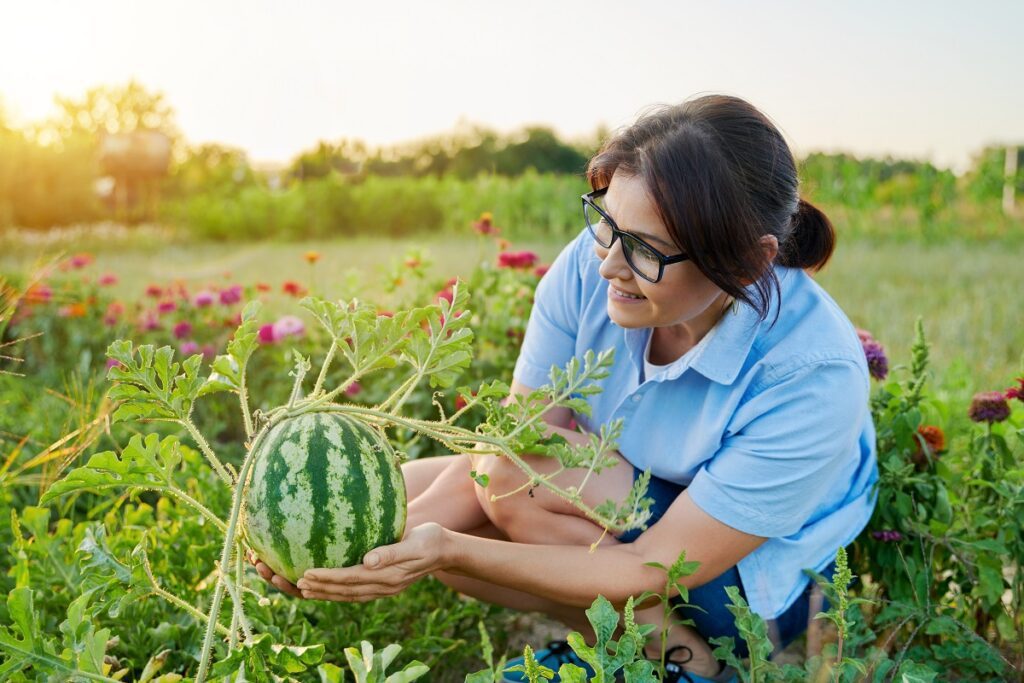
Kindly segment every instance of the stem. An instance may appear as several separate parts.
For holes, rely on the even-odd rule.
[[[176,488],[171,487],[164,489],[155,489],[164,491],[169,495],[192,507],[196,510],[205,518],[216,526],[220,531],[224,532],[227,528],[223,521],[218,518],[215,514],[196,500],[181,490]]]
[[[208,460],[215,471],[228,486],[234,486],[233,479],[197,428],[190,419],[175,420],[183,425],[192,437]]]
[[[230,555],[235,543],[235,537],[243,496],[243,490],[256,453],[271,427],[285,415],[279,414],[278,419],[269,421],[255,438],[239,472],[238,481],[233,490],[231,512],[225,536],[220,563],[221,568],[230,562]],[[201,652],[200,664],[195,683],[204,683],[209,668],[215,632],[214,626],[217,622],[225,588],[223,573],[218,573],[221,579],[217,581],[209,614],[210,617]]]
[[[200,622],[208,622],[208,616],[200,611],[177,596],[163,589],[158,583],[153,573],[146,553],[142,550],[141,554],[144,570],[150,583],[153,593],[180,608],[188,613]],[[228,629],[217,622],[216,629],[223,635],[229,635]]]
[[[248,393],[246,379],[246,369],[244,365],[240,372],[239,395],[239,400],[242,411],[247,440],[251,439],[254,429],[249,403]]]
[[[332,338],[332,342],[325,359],[311,395],[315,397],[321,390],[329,367],[337,351],[337,340]]]
[[[244,612],[242,604],[241,594],[238,588],[239,584],[229,577],[226,572],[218,571],[232,600],[233,606],[231,642],[230,648],[234,648],[237,643],[237,631],[240,625],[247,642],[252,636],[251,626]],[[236,560],[236,571],[241,569],[241,555],[236,548],[235,556]]]

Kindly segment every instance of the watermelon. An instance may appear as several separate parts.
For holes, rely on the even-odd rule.
[[[241,523],[244,537],[260,558],[276,573],[295,583],[307,569],[319,567],[335,568],[360,564],[365,553],[378,546],[394,543],[403,536],[406,520],[406,490],[398,458],[384,434],[377,428],[342,414],[314,412],[287,419],[272,427],[254,455],[251,478],[244,494]]]

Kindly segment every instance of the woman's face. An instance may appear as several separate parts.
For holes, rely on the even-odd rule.
[[[718,320],[727,294],[703,275],[691,261],[665,265],[662,280],[653,284],[636,275],[624,259],[621,240],[616,239],[610,248],[603,248],[595,242],[595,251],[602,262],[598,271],[609,283],[607,309],[612,321],[624,328],[672,327],[695,342]],[[669,231],[659,216],[654,202],[640,178],[617,173],[613,175],[604,199],[607,212],[622,231],[634,234],[667,256],[677,255],[681,251],[673,242]]]

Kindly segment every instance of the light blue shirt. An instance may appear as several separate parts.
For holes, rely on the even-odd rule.
[[[591,418],[576,418],[589,432],[618,417],[625,421],[618,449],[628,461],[660,478],[688,486],[689,497],[707,514],[733,528],[769,539],[737,564],[750,607],[767,620],[781,615],[797,598],[809,582],[803,568],[821,571],[834,557],[837,548],[851,543],[869,522],[877,497],[873,485],[878,480],[874,428],[869,409],[869,373],[856,330],[832,298],[802,270],[775,266],[781,289],[781,307],[773,292],[771,311],[763,322],[749,305],[735,304],[696,348],[640,383],[645,348],[652,329],[624,329],[611,322],[607,312],[607,281],[600,276],[592,239],[585,229],[556,259],[537,287],[534,305],[513,377],[532,389],[548,383],[551,365],[561,366],[590,350],[615,349],[615,362],[600,394],[587,397],[592,409]]]

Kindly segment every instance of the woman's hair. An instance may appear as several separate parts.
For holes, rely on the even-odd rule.
[[[751,305],[763,320],[768,315],[772,288],[779,294],[779,284],[771,265],[765,261],[761,237],[774,234],[780,246],[776,262],[783,266],[818,270],[828,262],[835,245],[835,231],[827,216],[799,195],[798,171],[790,149],[773,123],[755,107],[741,98],[723,95],[707,95],[672,106],[659,106],[642,115],[633,125],[618,131],[606,142],[587,165],[587,177],[593,189],[607,188],[615,171],[642,179],[676,244],[709,279],[735,299]]]

